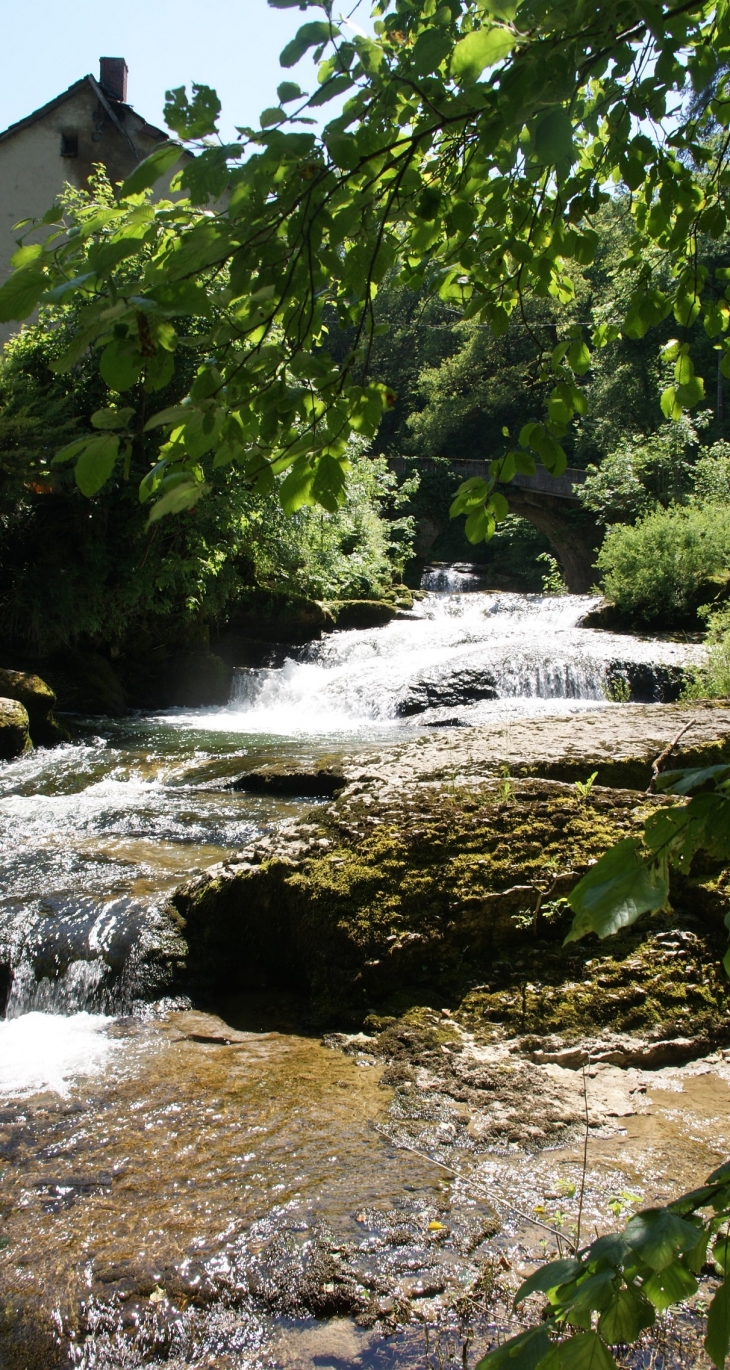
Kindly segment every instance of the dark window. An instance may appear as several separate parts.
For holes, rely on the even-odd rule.
[[[64,131],[61,135],[61,156],[72,158],[78,157],[78,133],[75,131]]]

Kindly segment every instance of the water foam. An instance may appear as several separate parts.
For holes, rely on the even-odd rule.
[[[617,658],[673,663],[686,658],[687,649],[671,643],[648,642],[579,628],[579,620],[596,602],[595,597],[472,593],[428,593],[412,613],[377,629],[337,632],[287,660],[280,669],[237,669],[229,706],[205,714],[180,711],[166,720],[182,727],[284,736],[351,732],[398,724],[406,717],[414,724],[439,720],[439,710],[459,708],[461,721],[476,722],[502,715],[545,713],[544,701],[557,701],[558,712],[606,706],[609,664]]]
[[[64,1016],[34,1011],[17,1018],[0,1021],[0,1097],[23,1098],[42,1091],[51,1091],[64,1097],[69,1096],[73,1082],[80,1077],[89,1077],[100,1073],[121,1044],[107,1035],[106,1030],[112,1020],[107,1016],[82,1012]]]

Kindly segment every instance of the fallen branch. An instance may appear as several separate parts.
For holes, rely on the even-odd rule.
[[[496,1208],[501,1205],[522,1219],[551,1233],[560,1245],[563,1241],[574,1253],[578,1247],[565,1234],[519,1209],[501,1197],[497,1199],[490,1187],[484,1181],[467,1175],[453,1167],[421,1151],[405,1142],[394,1140],[381,1124],[373,1123],[374,1129],[392,1145],[399,1149],[403,1149],[444,1170],[473,1188],[481,1189]]]
[[[663,764],[669,758],[681,739],[688,730],[694,725],[697,720],[691,718],[680,730],[675,737],[663,750],[655,759],[652,765],[652,777],[649,785],[645,793],[650,794],[654,792],[654,788]]]

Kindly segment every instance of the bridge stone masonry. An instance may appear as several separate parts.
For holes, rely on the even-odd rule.
[[[584,470],[568,467],[560,477],[553,477],[540,465],[533,476],[516,474],[512,481],[498,486],[507,499],[511,513],[527,519],[546,536],[561,567],[569,592],[579,594],[589,593],[595,583],[594,562],[601,539],[601,531],[593,518],[582,506],[576,488],[587,478]],[[437,538],[447,526],[447,520],[440,521],[431,517],[424,517],[418,524],[416,542],[417,555],[425,560]],[[489,463],[484,459],[452,460],[456,489],[461,482],[475,476],[487,478]],[[414,463],[399,457],[390,457],[388,463],[390,468],[399,478],[432,464],[428,459]]]

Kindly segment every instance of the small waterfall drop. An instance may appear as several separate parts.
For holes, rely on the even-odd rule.
[[[527,714],[559,708],[601,707],[610,700],[609,677],[615,677],[617,657],[648,661],[680,659],[678,646],[580,629],[579,620],[596,601],[590,597],[451,592],[428,592],[413,612],[378,629],[336,633],[310,647],[297,661],[290,657],[280,669],[236,670],[226,727],[234,716],[242,731],[290,734],[344,731],[409,720],[413,723],[439,723],[445,711],[458,711],[461,722],[476,722],[505,713]]]

